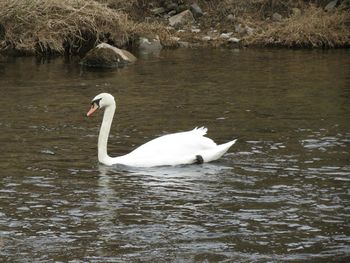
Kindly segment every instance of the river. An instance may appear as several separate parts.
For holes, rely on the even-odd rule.
[[[0,175],[0,262],[275,262],[345,262],[350,259],[350,146],[350,50],[313,51],[309,50],[258,50],[182,49],[163,51],[157,56],[147,56],[139,59],[135,65],[116,70],[88,70],[61,58],[41,62],[33,58],[19,58],[0,63]],[[237,142],[223,158],[210,164],[156,168],[106,167],[97,163],[97,138],[102,116],[101,111],[89,119],[85,115],[90,106],[91,99],[100,92],[109,92],[117,98],[117,112],[112,127],[108,151],[112,157],[125,154],[139,145],[160,135],[192,129],[197,126],[208,126],[208,136],[220,144],[238,137]]]

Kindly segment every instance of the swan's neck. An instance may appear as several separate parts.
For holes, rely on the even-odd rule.
[[[108,139],[113,118],[115,111],[115,104],[109,106],[105,108],[102,124],[100,130],[98,141],[98,158],[99,162],[106,164],[110,163],[112,158],[108,155],[107,150]]]

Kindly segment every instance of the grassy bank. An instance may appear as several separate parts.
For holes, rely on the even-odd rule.
[[[173,40],[175,36],[200,45],[202,37],[209,31],[214,29],[219,32],[234,31],[235,26],[239,24],[253,28],[252,34],[237,33],[242,45],[321,48],[350,47],[350,17],[347,3],[331,12],[324,12],[324,6],[328,1],[313,1],[311,5],[309,1],[255,0],[197,0],[206,15],[197,20],[196,24],[200,28],[201,33],[192,34],[190,27],[184,27],[185,34],[168,28],[167,18],[152,14],[151,9],[163,6],[170,1],[158,0],[150,1],[138,0],[2,0],[0,4],[0,53],[20,55],[49,55],[60,54],[79,55],[83,54],[100,42],[107,42],[119,47],[128,47],[140,35],[155,34],[159,35],[163,45],[170,47],[176,45]],[[187,0],[171,1],[178,6],[188,8],[193,1]],[[273,21],[271,18],[276,11],[283,17],[280,21]],[[225,43],[216,40],[205,45],[220,45]],[[297,14],[293,13],[293,8],[301,11]],[[230,14],[232,19],[226,19]]]
[[[246,39],[248,45],[256,45],[299,48],[327,48],[350,47],[350,20],[349,13],[345,12],[337,12],[327,13],[323,10],[314,6],[310,6],[302,11],[304,12],[297,15],[293,15],[287,19],[276,24],[269,23],[265,26],[264,31]]]
[[[106,3],[90,0],[5,0],[0,2],[0,50],[4,53],[11,53],[23,55],[29,55],[36,54],[41,55],[66,54],[82,54],[89,50],[98,42],[107,42],[116,46],[126,46],[133,38],[135,34],[158,32],[165,38],[167,33],[158,23],[135,23],[123,9],[111,9]]]

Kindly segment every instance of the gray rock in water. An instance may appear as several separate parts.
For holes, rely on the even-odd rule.
[[[111,68],[122,67],[128,64],[133,63],[137,60],[135,56],[126,50],[120,49],[106,43],[101,43],[87,53],[80,63],[84,66],[91,67],[107,68]]]
[[[162,46],[158,35],[157,35],[153,37],[140,37],[139,40],[139,48],[141,52],[146,53],[150,53],[159,52],[162,48]]]
[[[186,10],[176,15],[169,18],[169,24],[172,26],[180,26],[186,24],[192,23],[194,22],[194,18],[191,12],[192,11]]]
[[[197,19],[202,16],[203,16],[203,12],[202,10],[197,3],[193,3],[190,7],[190,11],[191,11],[195,19]]]
[[[335,8],[339,5],[340,1],[338,0],[334,0],[330,2],[325,6],[325,11],[330,12],[334,11]]]
[[[272,20],[278,22],[282,21],[283,18],[281,14],[280,16],[280,14],[276,12],[276,14],[275,12],[272,16]]]

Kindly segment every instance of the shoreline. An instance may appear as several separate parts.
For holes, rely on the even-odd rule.
[[[333,7],[328,8],[329,4],[317,5],[305,2],[304,4],[284,5],[277,1],[260,1],[259,6],[254,0],[222,1],[214,0],[208,1],[200,0],[196,2],[181,0],[176,1],[156,0],[147,2],[132,0],[127,3],[120,0],[73,0],[15,1],[5,0],[0,5],[0,52],[1,56],[37,56],[41,57],[62,56],[75,56],[82,57],[98,44],[104,42],[120,48],[131,50],[135,49],[164,48],[218,47],[231,48],[267,48],[317,49],[350,48],[350,5],[348,0],[328,1],[335,3]]]

